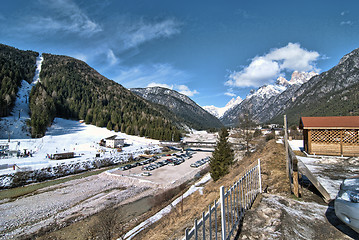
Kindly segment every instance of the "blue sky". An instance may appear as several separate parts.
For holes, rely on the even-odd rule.
[[[231,0],[224,1],[202,0],[195,1],[143,0],[30,0],[6,0],[1,3],[0,14],[0,42],[21,49],[71,56],[83,60],[106,77],[128,87],[166,86],[188,95],[201,106],[210,105],[222,107],[233,97],[238,96],[245,98],[249,91],[265,84],[273,83],[277,77],[286,75],[287,79],[294,70],[323,72],[336,65],[342,56],[359,47],[359,2],[355,0],[333,1],[253,1]]]

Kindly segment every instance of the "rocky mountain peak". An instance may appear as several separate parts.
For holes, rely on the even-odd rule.
[[[240,104],[243,100],[240,96],[235,97],[237,98],[233,98],[223,107],[217,107],[212,105],[208,106],[203,106],[203,110],[204,109],[213,115],[218,118],[220,118],[228,111]]]
[[[319,74],[313,71],[309,72],[301,72],[295,71],[292,73],[291,80],[289,82],[291,85],[296,84],[300,84],[300,85],[306,82],[314,76],[318,75]]]

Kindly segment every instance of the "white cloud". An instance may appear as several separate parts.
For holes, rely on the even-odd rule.
[[[296,43],[289,43],[287,46],[276,49],[272,49],[269,53],[262,56],[257,56],[252,59],[251,63],[240,71],[234,71],[230,74],[226,83],[227,86],[246,87],[258,87],[271,82],[286,71],[312,71],[310,70],[318,71],[315,65],[315,61],[319,59],[320,54],[314,51],[309,51],[300,47],[300,44]]]
[[[226,92],[225,95],[227,96],[234,97],[237,95],[231,92]]]
[[[181,82],[185,82],[189,77],[187,73],[181,70],[175,68],[169,64],[156,64],[152,65],[139,65],[134,67],[121,69],[118,75],[114,79],[114,80],[128,88],[145,87],[152,83],[163,84],[167,84],[172,81]]]
[[[72,33],[77,33],[83,35],[91,35],[98,32],[102,31],[102,28],[98,24],[93,21],[80,9],[78,5],[71,0],[52,0],[46,1],[42,0],[41,2],[44,6],[48,7],[48,16],[34,15],[28,19],[25,23],[24,29],[28,31],[62,31]]]
[[[172,90],[173,89],[173,85],[164,84],[162,83],[157,83],[153,82],[149,84],[148,83],[147,87],[160,87],[170,89]]]
[[[351,21],[343,21],[339,24],[342,25],[353,25],[353,22]]]
[[[194,95],[200,93],[196,90],[190,90],[188,86],[184,85],[176,85],[176,90],[180,93],[190,97]]]
[[[110,65],[113,65],[117,63],[118,62],[118,58],[115,56],[114,52],[110,49],[108,49],[107,56],[108,61],[109,59]]]
[[[177,21],[173,19],[166,19],[161,21],[155,22],[146,21],[142,18],[132,22],[128,19],[123,19],[119,24],[120,31],[119,36],[122,40],[126,48],[132,48],[149,41],[155,39],[163,38],[167,38],[180,33],[180,26],[181,24]]]

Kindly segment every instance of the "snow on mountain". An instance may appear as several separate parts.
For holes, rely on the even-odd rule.
[[[27,126],[26,121],[30,119],[29,98],[32,87],[36,85],[40,81],[39,77],[43,60],[43,56],[39,55],[36,60],[36,68],[34,77],[32,82],[30,85],[27,81],[23,80],[21,86],[18,91],[14,106],[10,116],[6,117],[0,119],[0,139],[4,139],[9,137],[14,138],[30,138],[30,134]]]
[[[272,116],[271,111],[274,111],[270,103],[275,102],[275,99],[281,96],[285,92],[291,89],[296,89],[313,77],[318,74],[314,72],[302,72],[294,71],[291,76],[291,78],[289,81],[280,75],[277,80],[275,84],[271,84],[262,86],[256,90],[252,90],[250,93],[240,104],[229,110],[222,116],[221,121],[226,125],[235,125],[237,122],[238,116],[242,114],[245,111],[250,111],[254,119],[262,122],[267,121],[269,116]],[[281,97],[281,102],[289,100],[290,95]]]
[[[218,118],[222,117],[225,113],[227,111],[233,108],[242,102],[243,99],[239,96],[235,97],[237,98],[233,98],[223,107],[217,107],[213,105],[205,106],[201,107],[210,113]]]
[[[319,74],[312,71],[313,72],[302,72],[294,71],[291,76],[291,78],[288,82],[284,77],[278,77],[276,84],[272,85],[265,85],[261,87],[255,91],[253,91],[245,98],[248,99],[255,97],[265,99],[269,99],[274,96],[276,96],[280,94],[293,85],[301,85],[306,82],[311,78]]]
[[[134,93],[147,100],[154,103],[166,106],[174,115],[179,117],[183,119],[183,121],[188,127],[196,129],[200,129],[217,128],[222,126],[221,122],[207,111],[206,111],[191,99],[189,97],[174,90],[169,89],[161,87],[149,87],[145,88],[135,88],[129,89]]]

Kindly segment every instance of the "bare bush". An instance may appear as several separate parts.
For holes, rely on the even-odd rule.
[[[108,209],[98,214],[97,218],[94,224],[90,227],[89,231],[89,235],[90,239],[107,240],[117,239],[118,238],[124,235],[124,224],[122,220],[121,219],[121,215],[118,210],[114,209]]]

